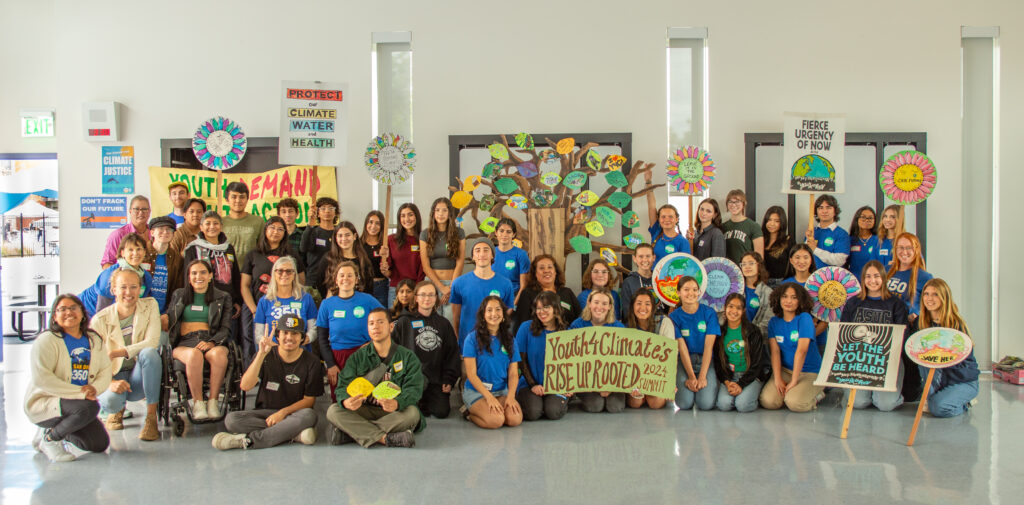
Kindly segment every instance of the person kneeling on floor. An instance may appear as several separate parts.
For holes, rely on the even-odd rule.
[[[229,412],[223,420],[227,431],[214,435],[212,446],[221,450],[240,448],[255,449],[270,447],[290,441],[311,445],[315,443],[317,416],[313,408],[316,397],[323,393],[324,376],[323,367],[317,358],[301,347],[305,337],[305,321],[295,314],[284,314],[276,322],[276,344],[271,335],[260,340],[257,353],[241,380],[241,390],[249,390],[259,383],[255,410]]]
[[[339,376],[336,392],[337,402],[328,409],[326,416],[333,426],[329,433],[329,444],[336,445],[354,441],[367,448],[377,443],[394,447],[415,447],[414,430],[419,431],[426,425],[417,406],[423,393],[425,381],[421,369],[421,364],[414,352],[393,342],[391,338],[391,321],[386,309],[376,308],[368,313],[367,322],[371,345],[362,346],[349,358]],[[358,391],[360,384],[374,387],[372,394],[365,389]],[[353,392],[348,388],[354,381]]]

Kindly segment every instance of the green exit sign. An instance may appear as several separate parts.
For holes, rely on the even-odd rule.
[[[54,137],[54,119],[52,113],[43,113],[45,114],[27,115],[23,114],[21,117],[21,133],[22,137]]]

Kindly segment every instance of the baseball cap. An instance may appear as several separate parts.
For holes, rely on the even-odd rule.
[[[169,191],[175,187],[182,187],[186,189],[187,191],[189,190],[188,185],[183,181],[180,180],[172,182],[168,185],[168,191]]]
[[[277,330],[293,331],[301,333],[305,333],[305,322],[298,315],[287,313],[289,314],[284,314],[277,319]]]

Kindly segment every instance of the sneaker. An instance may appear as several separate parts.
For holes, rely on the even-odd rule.
[[[145,441],[155,441],[160,439],[160,435],[157,423],[157,416],[154,414],[147,414],[146,418],[145,418],[143,427],[138,436],[139,439]]]
[[[206,407],[207,403],[201,400],[191,400],[192,416],[193,420],[204,420],[209,418]]]
[[[210,399],[207,403],[207,413],[209,418],[214,419],[222,417],[222,415],[218,403],[217,399]]]
[[[968,408],[971,408],[977,405],[978,404],[978,400],[976,397],[968,402]]]
[[[293,442],[300,443],[304,445],[313,445],[316,440],[316,432],[315,428],[311,427],[303,430],[295,437],[292,440]]]
[[[406,430],[401,432],[389,433],[385,436],[386,447],[401,447],[410,448],[415,447],[415,439],[412,430]]]
[[[123,419],[123,411],[118,413],[109,414],[105,422],[106,429],[110,431],[124,430]]]
[[[219,450],[240,449],[246,449],[251,443],[246,434],[234,434],[226,432],[222,432],[215,434],[212,440],[212,446]]]
[[[355,440],[346,433],[335,426],[331,426],[328,432],[328,444],[334,446],[346,444],[355,442]]]
[[[36,434],[34,436],[32,442],[32,446],[36,451],[40,451],[40,444],[43,439],[44,435],[44,428],[37,428]]]
[[[132,412],[125,409],[122,409],[121,414],[122,412],[123,418],[124,419],[130,419],[134,416]]]
[[[41,451],[46,455],[51,462],[69,462],[75,459],[74,455],[67,452],[62,441],[56,440],[49,440],[44,436],[40,442],[39,446]]]

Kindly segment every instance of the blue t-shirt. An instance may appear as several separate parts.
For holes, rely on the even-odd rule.
[[[617,291],[611,289],[611,294],[613,299],[613,303],[615,314],[621,314],[621,304],[619,295]],[[587,303],[587,299],[592,291],[592,289],[584,289],[578,296],[577,298],[581,307],[585,307]]]
[[[516,350],[519,346],[517,342],[513,342],[512,351],[504,349],[496,336],[491,336],[491,348],[489,353],[478,348],[477,343],[476,332],[471,330],[462,346],[462,353],[464,358],[476,358],[477,376],[493,394],[508,388],[508,371],[511,363],[519,362],[520,358]],[[477,391],[471,381],[467,380],[465,387]]]
[[[359,292],[355,292],[352,297],[345,299],[335,296],[330,297],[323,301],[319,309],[316,323],[318,328],[329,328],[329,337],[332,350],[339,350],[356,348],[370,341],[367,326],[367,316],[372,309],[384,307],[371,295]]]
[[[801,372],[817,373],[821,365],[821,356],[814,340],[815,336],[814,322],[812,316],[805,312],[798,315],[788,322],[779,317],[772,317],[767,328],[769,338],[773,338],[779,347],[782,364],[785,368],[792,370],[799,339],[810,339],[809,343]]]
[[[581,318],[577,318],[569,325],[568,329],[577,329],[590,327],[594,326],[592,322]],[[621,322],[617,320],[603,326],[611,327],[624,328],[624,326]]]
[[[925,283],[933,278],[931,274],[924,270],[919,270],[915,290],[913,293],[908,288],[912,271],[913,270],[909,269],[904,271],[897,271],[888,279],[887,286],[890,292],[898,296],[907,304],[910,314],[920,315],[920,303],[922,291]],[[916,294],[912,304],[910,300],[911,294]]]
[[[300,300],[293,297],[278,297],[272,302],[265,296],[259,299],[254,317],[254,324],[265,324],[267,328],[267,335],[272,335],[277,321],[284,314],[296,314],[304,321],[318,319],[318,311],[314,300],[311,294],[305,292]]]
[[[183,224],[184,224],[184,215],[179,216],[172,211],[172,212],[167,215],[166,217],[170,217],[171,219],[175,221],[175,222],[178,228],[179,227]]]
[[[161,314],[165,312],[166,303],[168,292],[168,280],[167,257],[166,253],[157,255],[154,266],[154,273],[152,277],[152,295],[158,303],[159,310]]]
[[[814,228],[814,237],[817,242],[817,248],[821,249],[827,252],[833,253],[850,254],[850,238],[848,233],[841,227],[836,225],[834,229],[818,227]],[[819,269],[830,265],[821,260],[817,255],[814,254],[815,268]],[[843,265],[834,265],[838,267]]]
[[[110,279],[115,271],[120,268],[118,264],[114,264],[101,272],[94,284],[81,293],[80,298],[90,317],[97,312],[98,297],[102,296],[107,298],[113,300],[114,296],[110,289]],[[143,277],[139,297],[153,296],[152,290],[153,276],[147,271],[143,271]]]
[[[679,252],[690,254],[691,252],[689,242],[682,233],[677,233],[676,237],[670,238],[663,234],[660,224],[656,223],[649,228],[650,236],[654,247],[655,263],[663,257],[668,254]]]
[[[745,308],[748,321],[753,321],[763,303],[767,303],[769,300],[760,300],[756,293],[756,289],[745,286],[745,292],[744,294],[746,302]]]
[[[473,331],[476,321],[476,314],[486,296],[494,295],[499,296],[507,308],[512,308],[515,300],[515,292],[511,283],[507,278],[497,274],[486,280],[479,278],[473,271],[457,277],[452,283],[451,288],[450,303],[462,305],[458,330],[460,347],[462,346],[468,334]]]
[[[518,354],[526,354],[528,367],[531,374],[538,385],[543,385],[545,357],[546,349],[546,339],[549,331],[543,329],[539,335],[533,334],[530,329],[532,321],[526,321],[520,325],[515,340]],[[528,387],[524,373],[520,378],[518,385],[517,390]]]
[[[878,259],[878,249],[879,251],[878,239],[877,235],[873,235],[866,240],[851,237],[850,255],[847,262],[848,268],[857,278],[861,280],[862,271],[865,264],[869,261]]]
[[[886,238],[879,243],[877,251],[876,259],[882,263],[883,267],[888,269],[894,257],[892,238]]]
[[[794,283],[801,286],[804,286],[804,283],[799,282],[796,278],[797,277],[793,276],[782,280],[779,285],[785,284],[788,283]]]
[[[76,386],[83,386],[88,384],[88,380],[91,358],[91,350],[88,336],[84,334],[81,338],[76,338],[64,332],[63,339],[71,360],[71,383]]]
[[[714,310],[703,304],[698,304],[697,311],[692,314],[688,313],[680,307],[669,314],[669,318],[673,323],[676,339],[684,339],[690,354],[702,354],[705,349],[705,335],[722,335],[717,314]]]
[[[509,251],[503,252],[497,247],[494,249],[495,257],[492,267],[494,271],[509,280],[512,284],[515,293],[518,293],[520,286],[520,275],[528,273],[531,265],[530,259],[528,253],[521,248],[513,246]]]

